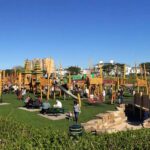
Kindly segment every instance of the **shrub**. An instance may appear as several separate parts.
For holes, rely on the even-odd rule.
[[[54,150],[52,149],[69,150],[79,149],[86,150],[88,149],[93,150],[105,149],[112,150],[119,150],[128,149],[132,150],[134,149],[138,150],[145,149],[149,149],[150,147],[150,130],[148,129],[144,129],[133,131],[120,132],[112,134],[106,134],[96,135],[86,134],[86,133],[81,137],[76,138],[76,139],[72,137],[69,137],[68,133],[60,131],[55,131],[51,128],[37,129],[33,128],[30,126],[26,126],[22,124],[16,122],[10,119],[6,119],[0,118],[0,149],[14,150],[42,150],[49,149]]]

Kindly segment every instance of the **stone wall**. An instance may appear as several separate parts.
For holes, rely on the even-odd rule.
[[[128,123],[127,118],[125,115],[125,106],[126,105],[122,104],[118,107],[117,106],[117,111],[108,111],[105,113],[96,115],[96,118],[87,122],[82,124],[86,132],[95,132],[99,134],[102,133],[106,132],[107,133],[111,133],[121,131],[131,130],[135,130],[143,128],[150,128],[150,118],[144,121],[143,124],[137,124],[139,125],[132,123]]]
[[[96,118],[87,122],[82,124],[85,130],[85,131],[90,132],[95,132],[99,133],[108,132],[108,133],[115,132],[121,130],[126,127],[127,117],[125,115],[125,105],[123,104],[118,107],[117,106],[117,111],[107,111],[106,113],[102,114],[103,113],[96,115]]]

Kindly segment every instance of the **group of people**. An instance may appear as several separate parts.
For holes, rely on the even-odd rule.
[[[111,104],[114,104],[115,100],[118,99],[118,103],[120,104],[123,103],[123,97],[124,91],[122,87],[120,87],[118,91],[113,91],[113,87],[111,86],[110,88],[106,90],[106,88],[103,88],[102,94],[100,98],[101,103],[102,102],[105,102],[106,100],[106,95],[110,96],[109,97],[109,101],[110,99]],[[94,99],[95,95],[94,97],[94,94],[90,94],[89,99]]]
[[[41,113],[43,113],[43,114],[47,112],[51,107],[50,103],[47,101],[46,101],[42,103],[41,109]],[[62,108],[63,106],[62,107],[62,102],[60,100],[56,100],[56,104],[54,104],[52,108]]]
[[[15,84],[13,85],[10,83],[7,84],[4,84],[3,87],[3,92],[4,94],[12,92],[13,93],[15,93],[17,90],[18,89],[20,88]]]
[[[23,100],[27,93],[26,88],[22,88],[21,90],[17,89],[15,92],[17,96],[18,100]]]
[[[114,103],[116,99],[118,99],[118,103],[121,104],[123,103],[123,97],[124,91],[122,87],[119,88],[118,91],[113,91],[113,87],[111,86],[108,92],[109,98],[111,100],[111,104],[113,104]]]
[[[42,105],[42,99],[39,97],[34,100],[29,96],[28,95],[24,101],[25,105],[25,107],[30,108],[40,108]]]

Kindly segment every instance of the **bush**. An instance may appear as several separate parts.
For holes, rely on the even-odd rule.
[[[25,126],[9,119],[6,119],[0,118],[0,149],[14,150],[38,150],[38,149],[42,150],[49,149],[54,150],[52,149],[69,150],[79,149],[86,150],[88,149],[93,150],[106,149],[113,150],[117,150],[128,149],[132,150],[134,149],[138,150],[145,149],[149,149],[150,147],[150,130],[148,129],[144,129],[133,131],[120,132],[112,134],[93,135],[85,133],[83,136],[75,139],[71,137],[66,133],[61,131],[53,131],[52,128],[39,129],[35,129],[29,126]]]

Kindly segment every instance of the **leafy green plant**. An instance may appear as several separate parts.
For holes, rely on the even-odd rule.
[[[105,149],[112,150],[118,150],[129,149],[134,150],[149,149],[150,147],[150,130],[148,129],[144,129],[133,131],[120,132],[112,134],[108,134],[94,135],[85,133],[82,137],[79,137],[75,139],[71,137],[65,132],[63,132],[59,130],[52,130],[52,128],[35,129],[34,127],[24,125],[10,119],[8,119],[0,118],[0,149],[14,150],[45,150],[45,149],[72,150],[76,149],[79,150],[81,149],[86,150],[88,149],[93,150]]]

